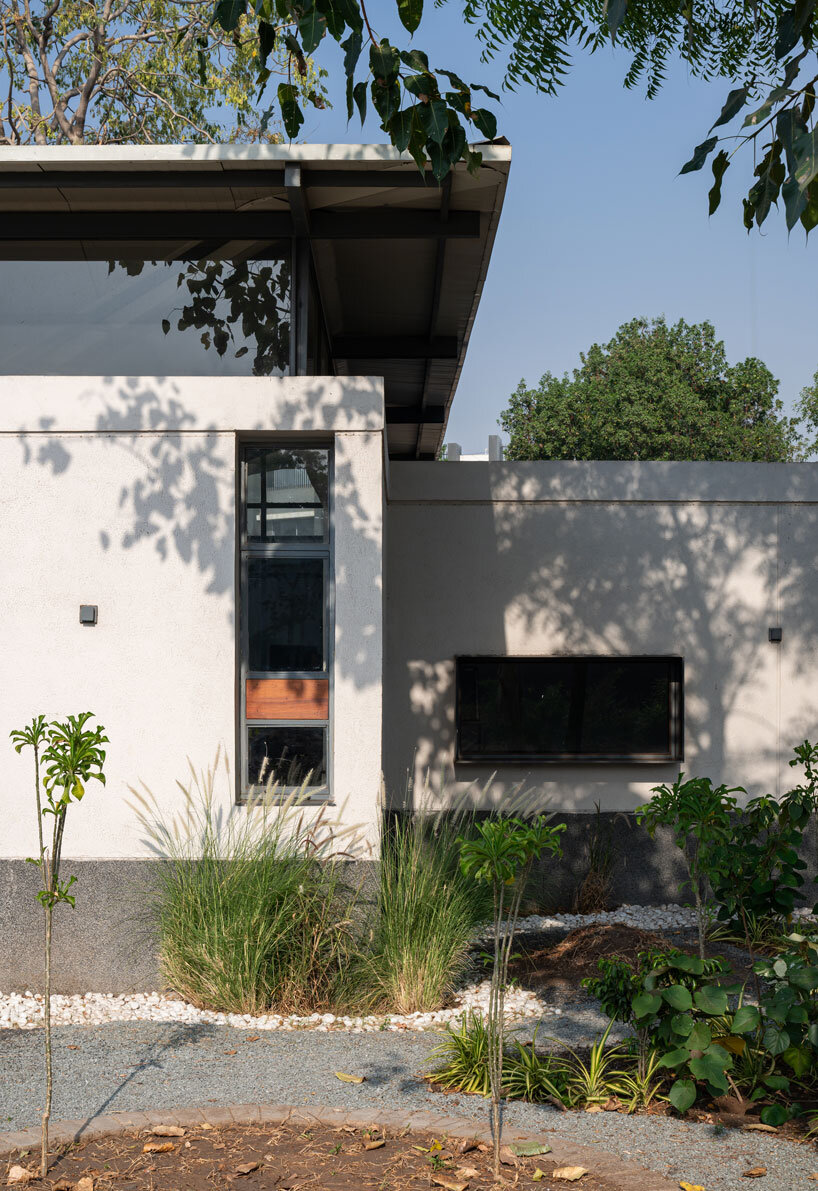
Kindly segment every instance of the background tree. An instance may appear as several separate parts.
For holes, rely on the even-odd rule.
[[[783,198],[789,229],[800,220],[807,232],[818,223],[818,129],[814,113],[818,68],[815,51],[818,31],[818,0],[701,0],[696,5],[678,0],[654,0],[650,5],[629,0],[557,0],[547,5],[538,0],[437,0],[460,5],[466,23],[474,26],[485,60],[505,58],[503,87],[529,86],[552,95],[570,70],[572,52],[596,50],[616,42],[630,59],[624,85],[645,84],[649,98],[659,91],[671,65],[680,60],[691,75],[704,79],[725,78],[735,83],[709,133],[745,116],[741,128],[725,137],[709,134],[680,172],[698,171],[716,148],[709,200],[711,214],[720,204],[722,179],[738,148],[753,147],[754,177],[744,201],[745,226],[762,225],[774,203]],[[307,57],[318,50],[327,35],[342,46],[349,118],[357,107],[362,123],[370,100],[391,143],[410,152],[421,167],[427,159],[440,180],[459,159],[476,169],[482,159],[466,143],[476,133],[491,140],[498,131],[494,114],[476,104],[478,91],[499,98],[482,84],[465,82],[452,71],[430,64],[430,54],[414,46],[394,46],[373,25],[365,0],[216,0],[214,11],[217,25],[228,33],[240,28],[249,11],[258,17],[262,88],[268,83],[267,53],[283,46],[289,57],[293,77],[279,85],[272,107],[279,109],[289,137],[296,137],[304,119],[293,80],[305,77]],[[419,29],[424,0],[393,0],[399,21],[410,38]]]
[[[783,415],[777,381],[761,361],[752,357],[731,366],[710,322],[691,325],[682,320],[671,326],[662,318],[650,320],[639,318],[622,325],[607,345],[593,344],[571,376],[544,375],[537,389],[528,389],[522,380],[499,421],[510,439],[506,454],[509,459],[788,461],[803,457],[797,421]]]
[[[228,33],[212,25],[213,9],[208,1],[125,0],[0,0],[0,145],[162,142],[279,139],[281,133],[257,116],[254,93],[259,61],[258,23],[251,11]],[[267,60],[267,70],[287,76],[286,52]],[[314,91],[319,84],[310,64],[305,62],[304,87]]]

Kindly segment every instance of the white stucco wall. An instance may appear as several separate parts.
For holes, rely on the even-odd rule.
[[[108,730],[107,788],[94,787],[69,816],[64,852],[70,858],[135,857],[150,854],[129,805],[128,786],[145,783],[170,815],[184,803],[175,780],[188,778],[188,757],[197,769],[207,768],[220,746],[235,773],[236,676],[236,432],[332,433],[336,446],[335,580],[337,619],[334,660],[333,792],[349,823],[361,824],[373,840],[381,775],[383,382],[369,378],[186,378],[2,377],[0,383],[0,599],[4,622],[0,700],[0,745],[4,758],[0,798],[0,857],[22,858],[36,850],[31,755],[13,753],[7,734],[39,712],[50,718],[91,709]],[[99,623],[91,629],[77,622],[80,603],[99,605]],[[216,795],[227,809],[234,792],[221,780]]]
[[[385,754],[387,787],[393,799],[405,787],[407,770],[419,779],[429,769],[436,784],[442,769],[454,795],[490,777],[491,768],[454,764],[454,657],[459,654],[681,654],[685,662],[685,771],[748,787],[751,794],[784,792],[793,781],[788,762],[794,744],[818,734],[818,563],[818,470],[812,465],[743,464],[395,463],[390,468],[386,575]],[[538,802],[566,811],[632,809],[649,796],[651,786],[675,777],[679,766],[500,767],[492,795],[503,799],[513,784],[522,780]],[[768,643],[768,627],[783,627],[782,645]]]

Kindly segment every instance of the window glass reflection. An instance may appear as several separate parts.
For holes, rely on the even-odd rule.
[[[282,375],[289,372],[291,287],[289,250],[266,244],[263,259],[256,256],[257,245],[236,245],[244,252],[230,259],[186,259],[190,252],[201,252],[204,246],[144,244],[138,255],[102,258],[101,251],[124,253],[123,245],[74,245],[81,258],[66,260],[0,260],[0,349],[6,374],[235,375]]]

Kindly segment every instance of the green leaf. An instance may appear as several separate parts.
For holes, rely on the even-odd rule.
[[[775,1022],[772,1022],[767,1025],[762,1037],[762,1044],[767,1051],[774,1056],[781,1055],[787,1050],[791,1043],[790,1035],[781,1025]]]
[[[686,1047],[672,1050],[663,1055],[657,1064],[661,1068],[672,1068],[677,1067],[686,1062],[690,1059],[690,1050]]]
[[[793,155],[795,163],[794,175],[801,189],[805,189],[818,174],[818,123],[812,129],[800,135],[793,144]]]
[[[367,85],[363,80],[354,85],[352,95],[360,116],[362,126],[366,118],[367,95]]]
[[[793,986],[799,989],[812,992],[818,990],[818,967],[808,966],[801,968],[791,968],[789,974],[789,983]]]
[[[726,993],[720,988],[713,986],[705,986],[695,991],[694,1002],[701,1011],[709,1015],[720,1015],[726,1013],[728,1008],[728,1001]]]
[[[681,1012],[687,1012],[693,1007],[693,1000],[690,991],[682,985],[675,985],[662,990],[662,998],[674,1009]]]
[[[800,1078],[807,1074],[813,1063],[813,1056],[806,1047],[790,1046],[780,1055],[782,1059],[793,1071],[796,1077]]]
[[[385,39],[379,44],[373,44],[370,50],[370,67],[373,77],[377,80],[382,80],[386,83],[394,81],[398,75],[400,64],[400,59],[396,50]]]
[[[786,1107],[780,1104],[773,1104],[763,1108],[760,1115],[762,1123],[777,1127],[784,1124],[789,1120],[790,1114]]]
[[[409,51],[400,51],[400,58],[403,63],[411,69],[419,73],[429,73],[429,63],[428,56],[422,51],[418,49],[410,49]]]
[[[428,139],[438,144],[442,143],[444,135],[448,129],[448,109],[446,103],[441,100],[433,100],[426,104],[421,105],[418,114],[419,121]]]
[[[265,61],[273,50],[274,50],[277,36],[276,30],[274,26],[262,20],[258,26],[258,34],[259,48],[262,60]]]
[[[695,1083],[691,1080],[677,1080],[673,1082],[668,1095],[668,1099],[681,1115],[683,1114],[692,1106],[696,1099],[696,1090]]]
[[[709,138],[696,147],[692,156],[689,161],[684,164],[680,171],[680,175],[700,170],[711,151],[716,147],[719,138],[714,136]]]
[[[627,0],[606,0],[606,21],[613,41],[615,40],[617,32],[626,14],[627,8]]]
[[[359,59],[363,44],[362,33],[359,31],[352,30],[346,40],[340,43],[341,47],[344,51],[344,70],[348,79],[352,78]]]
[[[419,26],[423,10],[423,0],[397,0],[397,4],[399,16],[402,23],[409,33],[414,33]]]
[[[704,1051],[710,1046],[712,1038],[710,1027],[704,1022],[700,1021],[695,1024],[693,1029],[687,1040],[687,1045],[692,1049]]]
[[[246,10],[246,0],[218,0],[215,6],[214,19],[225,31],[232,32],[237,28],[241,18]]]
[[[326,20],[314,4],[305,11],[303,16],[299,19],[298,25],[303,50],[305,54],[309,55],[316,49],[323,37],[326,30]]]
[[[796,3],[779,16],[777,23],[777,34],[774,51],[776,59],[780,61],[794,48],[805,29],[814,11],[814,0],[796,0]]]
[[[729,93],[727,98],[718,118],[711,127],[710,132],[714,128],[718,127],[732,120],[745,104],[750,92],[748,87],[744,86],[733,90]]]
[[[692,1016],[688,1013],[678,1013],[671,1020],[671,1027],[674,1033],[682,1037],[688,1037],[693,1029],[694,1024]]]
[[[632,1004],[633,1013],[636,1018],[642,1018],[655,1015],[660,1009],[662,1002],[661,996],[657,994],[645,993],[641,993],[634,998]]]
[[[296,137],[304,121],[303,114],[297,100],[295,87],[288,83],[282,83],[278,85],[277,94],[284,124],[287,135],[292,139]]]
[[[739,1008],[733,1018],[732,1025],[732,1031],[737,1034],[741,1034],[750,1032],[758,1027],[760,1019],[759,1011],[754,1005],[746,1005]]]
[[[721,199],[721,188],[723,176],[730,163],[728,156],[725,150],[721,150],[712,163],[712,168],[714,179],[714,183],[708,194],[709,204],[709,215],[713,215],[719,206]]]
[[[415,119],[415,107],[411,107],[395,113],[389,123],[388,131],[393,144],[400,151],[404,151],[408,148],[412,133]]]
[[[471,118],[477,128],[484,135],[487,140],[495,140],[497,133],[497,123],[496,118],[488,109],[472,109]]]

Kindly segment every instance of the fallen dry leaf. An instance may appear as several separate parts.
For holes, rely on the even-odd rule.
[[[259,1168],[261,1164],[257,1159],[239,1164],[235,1169],[237,1174],[243,1176],[248,1175]]]
[[[12,1165],[8,1172],[7,1181],[7,1186],[18,1185],[22,1185],[34,1179],[35,1175],[29,1170],[19,1165]]]
[[[375,1139],[364,1142],[364,1150],[374,1150],[382,1147],[386,1144],[384,1139]]]
[[[746,1131],[756,1131],[774,1134],[778,1133],[778,1129],[770,1125],[759,1123],[751,1123],[745,1126]]]
[[[570,1166],[555,1169],[552,1173],[552,1178],[572,1182],[577,1181],[590,1172],[586,1168],[579,1166]]]
[[[767,1168],[763,1166],[759,1166],[750,1169],[743,1172],[742,1177],[749,1178],[759,1178],[765,1176],[767,1173]]]
[[[161,1124],[153,1127],[150,1131],[154,1136],[167,1137],[184,1137],[186,1130],[181,1127],[173,1125],[165,1125]]]
[[[172,1142],[148,1142],[143,1145],[143,1153],[165,1153],[173,1151],[176,1148]]]
[[[533,1142],[525,1142],[523,1143],[513,1143],[508,1146],[513,1154],[519,1157],[525,1157],[542,1155],[551,1152],[551,1147],[547,1143]]]
[[[440,1176],[432,1175],[431,1182],[435,1185],[445,1189],[443,1191],[466,1191],[469,1185],[468,1181],[464,1181],[460,1182]]]
[[[76,1187],[76,1191],[94,1191],[94,1179],[89,1176],[84,1176],[78,1180]]]
[[[335,1071],[336,1078],[342,1082],[354,1084],[362,1084],[365,1080],[364,1076]]]

